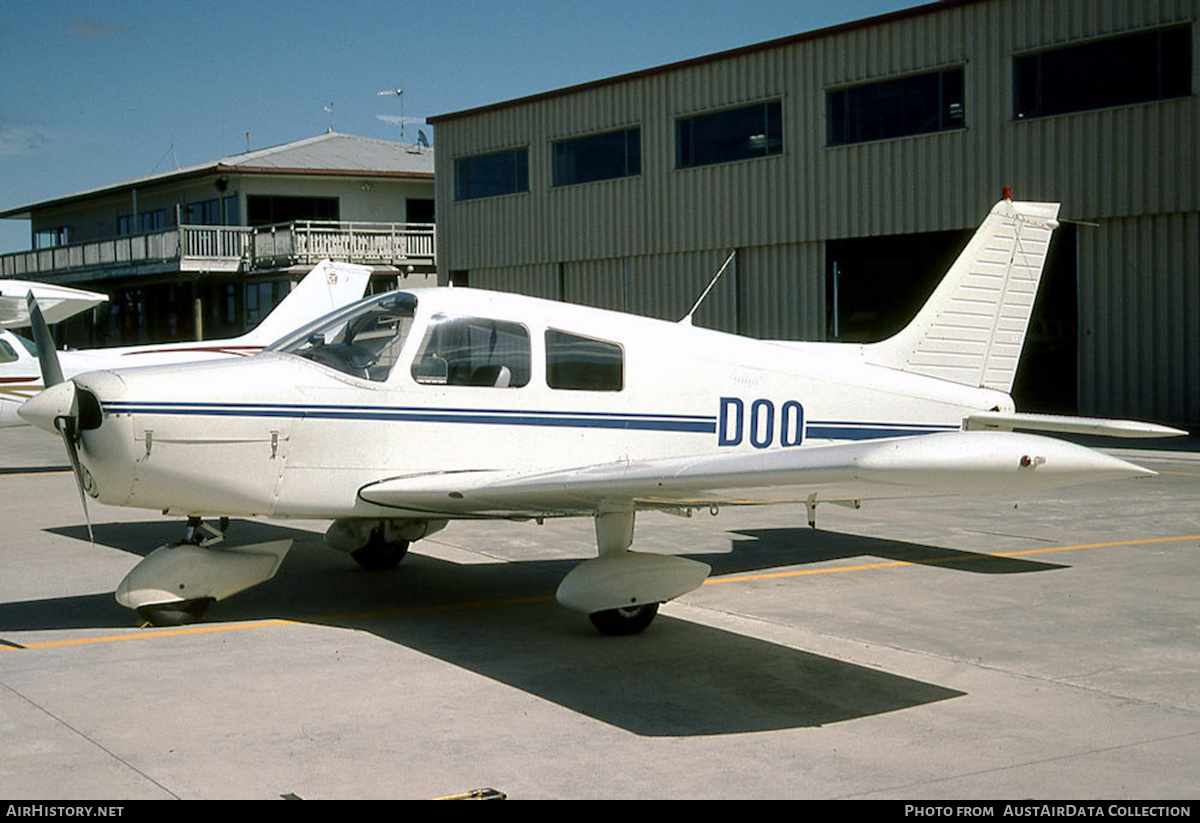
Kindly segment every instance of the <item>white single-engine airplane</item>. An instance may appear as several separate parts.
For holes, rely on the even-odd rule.
[[[60,367],[66,377],[102,369],[189,362],[253,354],[301,326],[363,297],[372,271],[368,267],[322,260],[251,332],[234,339],[166,343],[59,352]],[[6,329],[31,325],[26,306],[28,293],[33,293],[40,309],[46,300],[54,309],[42,312],[46,323],[58,322],[108,299],[102,294],[20,281],[0,281],[0,359],[0,427],[27,425],[18,415],[19,406],[44,388],[34,344]]]
[[[189,517],[188,539],[149,554],[121,581],[116,598],[154,623],[197,620],[208,603],[273,577],[291,541],[228,548],[203,517],[258,516],[333,520],[324,541],[370,568],[393,567],[411,542],[462,518],[593,517],[599,556],[581,563],[560,583],[558,601],[589,616],[603,633],[628,634],[644,630],[662,603],[700,586],[710,567],[690,559],[631,551],[636,511],[787,502],[807,503],[811,523],[817,503],[936,495],[1025,493],[1083,482],[1154,474],[1128,462],[1063,441],[1011,431],[1016,427],[1151,436],[1183,433],[1152,424],[1017,414],[1009,394],[1059,205],[1005,200],[997,204],[912,324],[889,340],[867,345],[767,342],[631,315],[470,288],[399,291],[366,299],[295,332],[254,357],[210,364],[96,372],[58,383],[25,404],[20,415],[41,428],[63,434],[83,489],[104,503],[160,510]]]

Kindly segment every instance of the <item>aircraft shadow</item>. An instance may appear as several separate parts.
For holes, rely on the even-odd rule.
[[[176,519],[149,522],[129,523],[118,522],[93,524],[92,530],[95,544],[144,557],[160,546],[183,539],[184,531],[183,521]],[[313,538],[313,532],[260,521],[244,520],[234,520],[229,533],[231,544],[235,545],[283,539],[305,540]],[[50,533],[87,542],[89,538],[86,524],[45,529]]]
[[[368,574],[345,565],[348,561],[314,545],[293,548],[294,569],[283,569],[274,580],[214,606],[208,623],[228,623],[275,618],[364,631],[635,734],[672,737],[740,733],[826,725],[904,709],[961,696],[959,691],[661,615],[650,630],[638,637],[606,638],[596,634],[587,620],[553,603],[554,577],[543,568],[513,569],[514,564],[460,566],[420,555],[409,556],[396,571]],[[8,631],[128,627],[131,616],[106,593],[0,605],[0,644]]]
[[[553,559],[459,565],[413,552],[396,571],[362,573],[350,559],[328,551],[313,532],[253,521],[235,521],[230,537],[241,543],[292,537],[296,542],[276,579],[212,607],[209,623],[279,618],[366,631],[636,734],[654,737],[740,733],[825,725],[960,697],[963,692],[661,615],[643,636],[619,638],[598,637],[587,619],[556,606],[552,592],[578,559]],[[927,564],[980,573],[1013,573],[1055,569],[1056,565],[804,528],[734,530],[730,553],[696,555],[721,575],[863,557]],[[130,626],[130,614],[107,593],[37,601],[0,603],[0,632]],[[135,523],[101,523],[94,526],[96,544],[142,555],[181,535],[178,520]],[[84,526],[52,530],[77,540],[89,540]]]
[[[751,570],[736,567],[738,563],[754,558],[752,569],[801,563],[819,563],[867,557],[919,565],[937,565],[979,574],[1006,574],[1045,571],[1066,567],[1060,564],[1029,560],[856,535],[815,530],[807,527],[774,528],[733,530],[729,533],[744,536],[749,540],[734,540],[728,562],[722,562],[721,556],[704,556],[716,573],[725,574]]]
[[[644,635],[627,638],[600,638],[585,617],[564,610],[552,600],[557,583],[579,559],[555,559],[461,565],[418,553],[420,545],[395,571],[364,574],[350,559],[329,551],[314,532],[251,521],[235,521],[237,543],[291,537],[297,541],[276,578],[212,607],[208,623],[222,623],[276,618],[365,631],[644,737],[727,734],[824,725],[904,709],[961,696],[963,692],[662,615]],[[727,555],[696,555],[721,575],[866,556],[991,574],[1042,571],[1054,565],[802,528],[738,530]],[[34,601],[0,603],[0,632],[64,629],[124,628],[131,624],[130,614],[105,593]],[[143,555],[181,534],[178,521],[96,524],[96,543]],[[54,533],[87,541],[85,527],[66,527]]]

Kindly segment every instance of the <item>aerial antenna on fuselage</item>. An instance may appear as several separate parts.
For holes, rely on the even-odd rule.
[[[723,264],[711,280],[698,299],[686,316],[679,321],[682,325],[692,326],[693,316],[730,264],[735,259],[737,252],[735,248],[728,256]]]

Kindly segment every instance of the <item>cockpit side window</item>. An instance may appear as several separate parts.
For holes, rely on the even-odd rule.
[[[7,363],[16,361],[18,359],[17,354],[13,348],[4,340],[0,340],[0,363]]]
[[[550,329],[545,333],[547,368],[547,382],[550,387],[556,389],[598,391],[621,391],[623,387],[623,349],[619,344]]]
[[[270,349],[306,358],[353,376],[377,382],[387,381],[412,326],[416,302],[411,294],[396,293],[358,303],[349,309],[329,315],[292,336],[273,345]]]
[[[428,384],[514,388],[524,386],[529,382],[531,361],[529,333],[524,326],[516,323],[483,318],[434,315],[412,366],[412,376],[417,383]]]

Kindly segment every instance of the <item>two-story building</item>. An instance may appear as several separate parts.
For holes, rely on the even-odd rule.
[[[92,319],[70,323],[66,338],[75,346],[229,337],[253,326],[312,265],[325,257],[370,265],[381,288],[433,282],[436,264],[433,149],[330,132],[314,137],[0,211],[0,218],[30,220],[32,250],[0,256],[0,278],[26,279],[86,288],[108,294],[111,302],[93,311]]]

